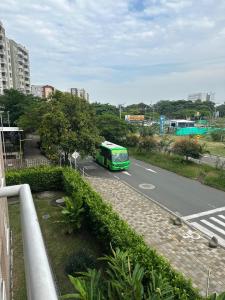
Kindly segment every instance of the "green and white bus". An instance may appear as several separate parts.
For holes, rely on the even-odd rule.
[[[96,161],[100,164],[106,167],[111,170],[126,170],[129,168],[130,164],[127,148],[117,145],[107,141],[104,141],[100,146],[97,152],[96,157]]]

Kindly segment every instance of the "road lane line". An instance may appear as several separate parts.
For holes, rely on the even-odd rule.
[[[147,168],[145,169],[153,173],[157,173],[157,172],[149,168]]]
[[[225,220],[225,216],[223,215],[218,215],[219,217]]]
[[[149,168],[147,168],[137,163],[135,163],[135,165],[140,167],[144,169],[153,173],[157,173],[157,172]]]
[[[128,172],[126,171],[124,171],[122,172],[122,173],[127,175],[130,176],[132,175]]]
[[[214,236],[216,237],[220,245],[223,245],[221,246],[225,247],[225,240],[223,239],[219,236],[206,228],[200,224],[196,222],[192,222],[191,225],[195,228],[202,232],[206,235],[211,238]]]
[[[210,227],[216,231],[221,233],[221,234],[225,235],[225,230],[222,229],[217,226],[216,226],[208,221],[204,219],[201,219],[200,221]]]
[[[225,227],[225,223],[221,221],[214,217],[210,217],[210,219],[224,227]]]
[[[206,211],[199,213],[194,214],[187,216],[183,217],[184,220],[188,220],[204,216],[218,212],[225,211],[225,207],[221,207],[219,208],[218,208]]]

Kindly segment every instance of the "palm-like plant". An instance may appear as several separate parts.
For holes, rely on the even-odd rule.
[[[133,267],[132,266],[127,252],[120,251],[118,248],[116,251],[112,250],[112,256],[106,256],[101,259],[107,261],[107,269],[106,271],[108,279],[108,293],[109,299],[118,299],[129,300],[134,299],[136,300],[143,299],[144,292],[144,288],[142,283],[143,279],[145,273],[144,268],[137,264]]]
[[[151,274],[151,281],[148,287],[144,289],[143,281],[145,273],[145,269],[138,264],[133,265],[130,261],[128,253],[116,249],[116,251],[112,250],[112,256],[106,256],[100,259],[107,262],[107,267],[104,276],[98,271],[89,269],[88,272],[78,273],[82,277],[76,277],[68,276],[76,291],[76,293],[63,296],[63,299],[99,300],[109,299],[112,300],[162,300],[170,300],[174,299],[173,293],[172,289],[166,280],[162,278],[162,276],[153,271]]]
[[[101,272],[94,269],[89,269],[87,270],[89,271],[85,272],[79,274],[83,276],[81,277],[74,277],[69,275],[70,282],[71,282],[76,292],[71,294],[67,294],[61,297],[61,299],[70,299],[91,300],[104,300],[105,298],[102,292],[101,283]]]
[[[149,285],[147,289],[147,295],[145,299],[148,300],[158,300],[162,299],[169,300],[175,299],[174,298],[172,287],[171,287],[166,279],[162,277],[162,275],[158,273],[154,270],[152,270],[151,275],[151,279]]]
[[[81,197],[72,195],[72,197],[64,197],[65,202],[65,206],[62,210],[62,220],[58,222],[60,222],[65,224],[67,228],[67,232],[70,233],[71,233],[75,230],[79,229],[81,227],[83,216],[84,210],[83,205],[83,201]]]

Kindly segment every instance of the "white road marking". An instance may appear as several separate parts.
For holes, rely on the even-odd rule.
[[[149,168],[147,168],[137,163],[135,163],[135,165],[140,167],[144,169],[153,173],[157,173],[157,172]]]
[[[210,219],[224,227],[225,227],[225,223],[221,221],[214,217],[210,217]]]
[[[121,179],[117,176],[115,175],[114,175],[115,178],[119,180]]]
[[[220,245],[224,246],[225,248],[225,240],[223,239],[219,236],[215,234],[214,233],[203,226],[196,222],[194,222],[190,224],[195,227],[195,228],[199,230],[205,234],[209,237],[212,238],[214,236],[216,237]]]
[[[208,221],[204,219],[200,220],[201,222],[212,228],[218,232],[223,233],[221,234],[225,235],[225,230],[222,229],[217,226],[216,226]]]
[[[130,173],[126,171],[122,171],[122,173],[127,175],[130,176],[132,175]]]
[[[205,212],[198,213],[183,217],[184,220],[188,220],[204,216],[218,212],[225,211],[225,207],[221,207],[219,208],[214,209],[207,211],[203,211]]]
[[[218,215],[219,217],[225,220],[225,216],[223,215]]]
[[[152,184],[146,183],[142,183],[144,184],[139,184],[139,187],[143,189],[152,189],[150,190],[155,189],[155,186]]]
[[[157,173],[157,172],[149,168],[147,168],[145,169],[153,173]]]

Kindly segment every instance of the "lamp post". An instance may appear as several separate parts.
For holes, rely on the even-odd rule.
[[[20,145],[20,164],[22,168],[22,142],[24,141],[31,140],[33,139],[19,139]]]

